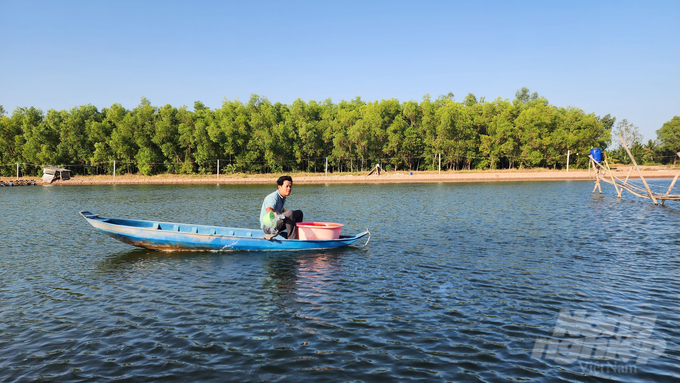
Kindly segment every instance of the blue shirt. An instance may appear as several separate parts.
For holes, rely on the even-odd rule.
[[[285,197],[281,196],[278,189],[270,194],[265,198],[261,208],[260,221],[261,227],[265,227],[263,220],[263,218],[267,212],[267,207],[272,207],[274,212],[278,214],[282,214],[285,201]]]

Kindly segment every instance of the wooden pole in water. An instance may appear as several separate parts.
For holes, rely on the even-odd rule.
[[[666,194],[667,197],[670,193],[680,174],[676,174],[676,175],[673,180]],[[661,205],[664,205],[665,201],[665,200],[666,199],[662,200]]]
[[[604,162],[611,178],[612,183],[614,186],[617,192],[618,198],[620,198],[621,194],[618,187],[617,186],[612,173],[609,165],[607,160],[605,158]],[[621,192],[623,189],[622,187]]]
[[[594,188],[592,192],[593,194],[599,187],[599,194],[602,194],[600,183],[599,170],[599,169],[595,163],[591,155],[591,162],[593,162],[592,167],[593,165],[594,172],[595,170],[596,182]]]
[[[642,174],[633,156],[623,138],[620,134],[619,136],[624,146],[636,169],[650,197],[656,206],[658,204],[652,192]]]
[[[626,184],[633,169],[633,168],[632,166],[629,170],[629,171],[625,180],[624,181],[624,185]]]
[[[627,185],[626,184],[628,179],[633,169],[633,167],[631,167],[628,172],[627,176],[622,185]],[[618,193],[618,198],[621,198],[621,194],[623,190],[623,186],[622,186],[621,190]]]

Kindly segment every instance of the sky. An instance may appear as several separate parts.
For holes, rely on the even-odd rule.
[[[338,102],[359,97],[365,101],[388,99],[421,101],[427,93],[433,98],[451,92],[459,102],[469,93],[487,100],[514,99],[516,91],[525,86],[559,107],[575,107],[599,116],[610,115],[638,126],[645,140],[656,138],[656,131],[680,111],[680,1],[351,1],[335,2],[313,1],[68,1],[0,0],[0,103],[10,115],[18,106],[60,110],[90,104],[102,109],[116,103],[133,110],[144,96],[154,105],[189,106],[199,100],[212,109],[219,108],[225,99],[247,102],[253,93],[275,102],[291,104],[295,99]]]

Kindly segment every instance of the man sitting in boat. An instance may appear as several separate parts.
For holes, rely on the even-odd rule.
[[[286,210],[284,206],[286,198],[292,192],[292,178],[286,175],[277,179],[277,190],[267,196],[262,205],[260,219],[261,226],[264,232],[272,237],[277,235],[285,228],[288,239],[298,239],[298,233],[296,223],[303,221],[303,212],[300,210]]]

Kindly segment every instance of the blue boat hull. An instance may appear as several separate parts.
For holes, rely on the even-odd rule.
[[[247,229],[200,225],[111,218],[107,218],[85,211],[79,213],[94,227],[104,234],[124,243],[140,247],[165,251],[289,251],[330,249],[347,246],[371,234],[367,231],[353,236],[342,236],[338,239],[332,240],[300,240],[288,239],[278,236],[270,240],[263,238],[265,234],[261,229]]]

